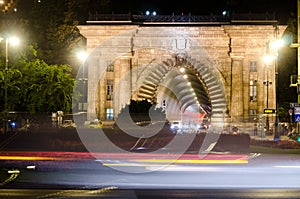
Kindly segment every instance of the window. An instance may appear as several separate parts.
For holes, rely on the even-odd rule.
[[[106,119],[109,120],[113,120],[114,119],[113,112],[113,108],[107,108],[106,111]]]
[[[257,110],[255,109],[249,109],[249,115],[257,115]]]
[[[109,100],[113,100],[113,88],[114,80],[107,80],[107,95],[106,99]]]
[[[106,72],[114,72],[114,64],[113,63],[109,63],[106,70],[108,71]]]
[[[250,72],[257,72],[257,61],[250,61]]]
[[[255,80],[250,80],[250,101],[257,101],[257,81]]]

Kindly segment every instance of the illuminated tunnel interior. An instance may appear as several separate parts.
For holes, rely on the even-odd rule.
[[[139,88],[138,95],[139,100],[145,99],[157,103],[161,107],[165,107],[167,118],[169,121],[176,120],[191,122],[202,123],[203,117],[210,118],[212,111],[212,106],[207,87],[196,68],[184,61],[178,65],[174,65],[170,60],[166,61],[153,67],[150,73],[145,80],[143,85]]]

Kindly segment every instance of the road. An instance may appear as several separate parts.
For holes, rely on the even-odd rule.
[[[91,154],[87,152],[33,151],[14,151],[2,148],[0,155],[0,198],[71,198],[76,195],[85,198],[162,198],[167,195],[171,198],[295,198],[300,198],[300,156],[295,154],[267,154],[257,153],[243,154],[221,153],[197,154],[185,154],[179,157],[173,154],[163,154],[133,153],[129,154],[107,153]]]
[[[223,190],[229,194],[228,199],[233,193],[240,198],[249,191],[261,196],[266,196],[275,193],[277,198],[298,198],[300,191],[300,155],[250,154],[247,163],[224,163],[193,161],[194,158],[189,161],[184,161],[167,164],[163,160],[149,161],[149,159],[134,159],[121,160],[114,157],[113,159],[94,159],[86,154],[68,153],[67,159],[65,153],[61,154],[57,152],[52,157],[49,153],[46,160],[41,156],[31,155],[27,157],[23,156],[23,160],[19,162],[18,157],[12,155],[9,161],[7,157],[8,151],[6,156],[2,156],[1,167],[2,182],[1,186],[0,199],[4,194],[17,188],[32,191],[33,188],[42,188],[47,187],[47,192],[38,194],[33,198],[39,198],[51,193],[53,197],[57,197],[61,194],[61,189],[73,188],[68,194],[76,194],[75,190],[85,190],[87,195],[92,189],[96,194],[111,193],[128,195],[130,191],[143,190],[144,194],[153,194],[156,198],[161,192],[147,192],[147,190],[162,190],[167,194],[169,190],[188,190],[192,194],[214,194],[219,193],[211,190]],[[182,157],[182,160],[188,160],[187,157]],[[124,172],[124,168],[126,168],[128,172]],[[117,193],[111,191],[118,190]],[[77,156],[81,156],[80,160]],[[6,176],[5,180],[2,176]],[[285,190],[284,195],[282,190]],[[36,194],[39,192],[32,192]]]

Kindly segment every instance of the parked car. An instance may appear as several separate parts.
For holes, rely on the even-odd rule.
[[[181,121],[172,121],[170,125],[172,131],[176,133],[177,132],[181,131],[182,129],[182,125]]]
[[[76,128],[76,124],[72,121],[74,120],[64,120],[62,126],[64,128]]]
[[[94,121],[90,121],[88,125],[88,128],[102,128],[103,127],[103,123],[99,120],[92,120]]]

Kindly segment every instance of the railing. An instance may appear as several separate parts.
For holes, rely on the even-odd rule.
[[[222,15],[205,15],[201,16],[195,15],[197,16],[192,15],[188,14],[190,15],[159,15],[153,16],[137,15],[133,15],[132,18],[133,21],[153,22],[221,22],[228,21],[228,18]]]
[[[275,17],[275,13],[256,13],[236,14],[232,14],[230,17],[221,15],[212,15],[214,14],[206,15],[190,15],[192,14],[184,15],[148,15],[133,15],[129,13],[127,14],[115,14],[113,13],[109,14],[91,13],[90,12],[88,21],[100,21],[113,22],[118,21],[123,22],[127,21],[132,22],[229,22],[232,20],[267,20],[265,21],[272,20],[276,20]]]
[[[105,14],[93,13],[95,14],[89,13],[89,21],[131,21],[131,15],[130,13],[126,14],[113,14],[115,13],[109,14]]]

